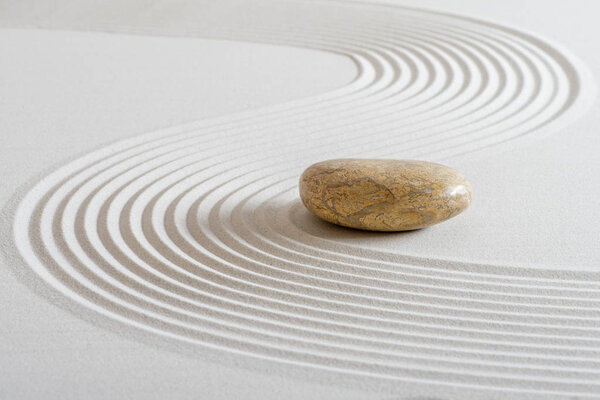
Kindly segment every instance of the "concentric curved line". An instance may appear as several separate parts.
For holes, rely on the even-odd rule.
[[[277,363],[338,372],[365,379],[522,393],[591,396],[600,393],[600,280],[595,272],[521,268],[430,259],[367,249],[355,244],[329,240],[306,228],[310,217],[296,199],[296,179],[303,168],[314,160],[337,157],[379,157],[445,159],[558,128],[580,116],[594,94],[586,70],[574,58],[528,33],[473,19],[399,7],[358,3],[288,1],[283,4],[267,1],[226,3],[209,9],[186,1],[176,25],[164,20],[122,20],[97,26],[74,7],[63,20],[50,18],[41,26],[98,29],[118,32],[242,40],[323,50],[349,56],[357,67],[357,77],[341,89],[304,99],[201,121],[125,140],[77,159],[42,179],[23,199],[14,217],[14,244],[33,271],[65,297],[107,317],[156,335],[156,339],[186,343]],[[233,4],[239,9],[231,18],[218,19]]]

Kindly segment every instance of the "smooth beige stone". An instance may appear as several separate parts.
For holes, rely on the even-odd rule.
[[[439,223],[457,215],[469,206],[471,199],[471,185],[460,173],[443,165],[421,161],[381,159],[335,159],[316,163],[307,168],[301,176],[299,184],[300,197],[307,209],[321,219],[339,225],[358,229],[378,231],[402,231],[418,229]]]

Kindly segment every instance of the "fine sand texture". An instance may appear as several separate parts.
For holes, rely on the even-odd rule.
[[[9,398],[403,399],[579,399],[600,397],[600,145],[600,106],[596,100],[600,31],[588,2],[509,1],[494,5],[474,2],[260,0],[244,1],[0,1],[0,177],[2,182],[0,226],[0,399]],[[473,187],[473,202],[466,212],[437,226],[409,232],[391,233],[355,231],[323,222],[306,211],[298,196],[298,177],[309,164],[332,158],[420,159],[445,164],[463,173]]]

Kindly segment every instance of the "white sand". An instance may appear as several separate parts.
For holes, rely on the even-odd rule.
[[[514,27],[391,6],[315,2],[197,3],[184,1],[167,5],[130,1],[116,5],[13,2],[1,16],[0,59],[2,194],[3,260],[0,283],[0,398],[108,398],[442,398],[590,398],[600,393],[599,275],[598,126],[595,79],[600,69],[592,12],[579,2],[564,10],[532,2],[493,7],[467,3],[449,10]],[[439,226],[406,234],[372,234],[341,229],[315,220],[300,206],[295,187],[298,172],[317,159],[346,156],[418,158],[444,162],[462,171],[473,183],[475,201],[468,212]]]

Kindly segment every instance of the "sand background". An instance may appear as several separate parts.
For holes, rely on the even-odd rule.
[[[343,87],[357,76],[356,64],[344,56],[321,51],[257,43],[195,38],[168,38],[113,33],[85,31],[88,21],[79,21],[78,26],[47,26],[48,7],[56,7],[60,16],[60,4],[0,1],[0,49],[0,162],[2,217],[2,247],[4,256],[0,268],[0,398],[262,398],[394,399],[424,398],[516,398],[496,390],[440,387],[427,384],[386,384],[325,374],[306,368],[267,363],[254,370],[252,360],[215,351],[191,352],[184,346],[155,340],[152,335],[137,333],[64,302],[61,295],[44,286],[20,259],[14,250],[11,227],[18,201],[37,180],[69,161],[116,141],[159,129],[316,95]],[[445,160],[468,177],[474,189],[474,203],[467,213],[440,226],[400,237],[340,231],[300,218],[300,227],[314,237],[328,237],[332,242],[379,252],[458,263],[498,266],[519,276],[587,279],[591,284],[598,285],[597,268],[600,260],[599,143],[600,112],[598,103],[591,100],[582,106],[581,116],[539,132],[525,140],[496,146]],[[515,1],[498,3],[425,1],[417,6],[489,20],[534,33],[570,52],[596,79],[600,74],[600,54],[597,50],[598,25],[590,2]],[[582,369],[589,381],[598,374],[597,358],[588,354],[582,364],[570,363],[574,376],[566,376],[564,392],[558,383],[553,389],[567,397],[578,380],[575,372]],[[598,322],[590,316],[587,349],[597,355]],[[557,378],[542,367],[536,374],[551,381]],[[519,385],[519,397],[537,396]],[[583,384],[582,394],[599,394]],[[176,21],[178,15],[159,15]],[[393,2],[404,6],[418,2]]]

